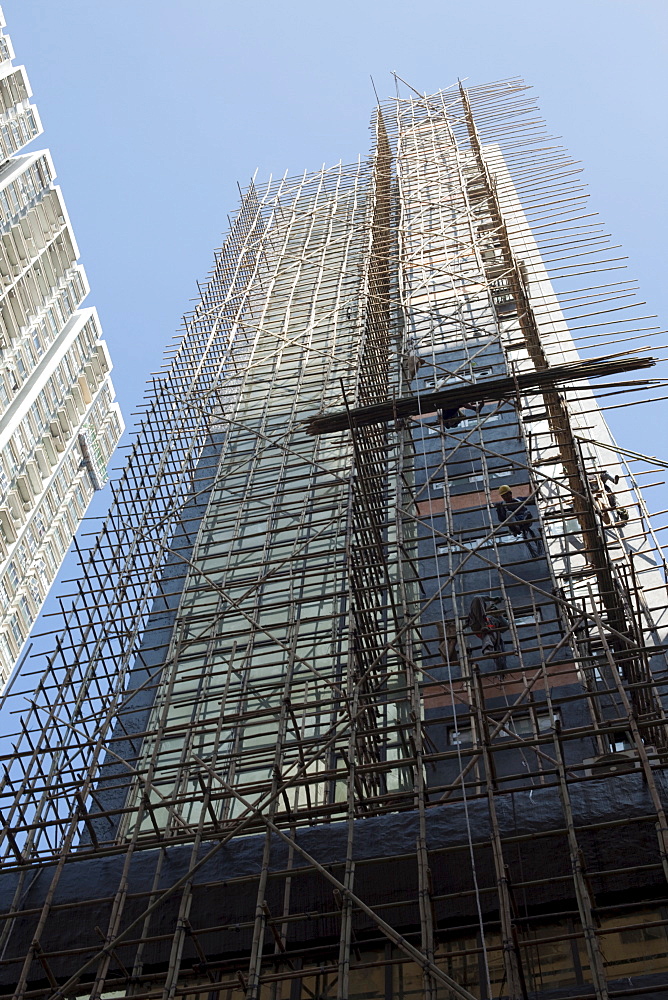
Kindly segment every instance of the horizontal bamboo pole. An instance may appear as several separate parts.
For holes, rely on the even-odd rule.
[[[454,409],[467,404],[503,399],[520,391],[552,389],[558,386],[568,387],[572,382],[653,367],[657,360],[651,357],[633,358],[629,356],[616,355],[576,362],[535,371],[520,372],[513,376],[460,385],[456,388],[394,399],[359,407],[335,411],[331,413],[313,416],[304,421],[308,435],[326,434],[429,412],[439,409]]]

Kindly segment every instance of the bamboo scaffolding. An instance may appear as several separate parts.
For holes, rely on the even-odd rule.
[[[211,274],[151,385],[109,514],[79,548],[81,570],[27,668],[4,699],[13,744],[2,758],[3,859],[13,885],[0,924],[2,994],[21,1000],[116,993],[165,1000],[207,994],[214,1000],[367,995],[526,997],[550,989],[561,974],[570,996],[628,996],[659,989],[668,975],[665,916],[668,839],[665,796],[668,597],[661,531],[638,485],[667,462],[613,442],[599,414],[607,393],[650,401],[665,379],[619,378],[661,363],[644,345],[655,334],[630,281],[605,275],[623,261],[588,211],[577,165],[546,135],[523,82],[512,81],[392,100],[376,110],[370,161],[249,185]],[[508,618],[506,649],[490,658],[467,622],[472,599],[493,596]],[[504,483],[535,503],[533,551],[495,509],[495,490]],[[587,813],[581,803],[603,784],[612,796],[637,789],[636,809]],[[82,862],[110,875],[83,900],[67,894]],[[519,829],[508,820],[533,795],[550,816],[543,827]],[[483,404],[452,429],[429,414],[473,402]],[[230,875],[226,859],[256,843],[253,865]],[[89,905],[97,914],[73,941],[66,930]],[[642,850],[606,854],[605,845],[635,839]],[[437,833],[448,822],[455,832],[446,843]],[[636,950],[623,935],[647,936]],[[590,356],[609,342],[618,353]],[[540,873],[533,855],[555,864]],[[630,882],[643,888],[621,900]],[[606,489],[608,469],[620,482]]]

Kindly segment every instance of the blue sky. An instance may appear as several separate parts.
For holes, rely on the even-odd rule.
[[[393,93],[392,69],[421,91],[433,91],[466,77],[472,85],[519,74],[534,86],[546,121],[584,168],[594,209],[629,256],[629,273],[639,278],[642,297],[667,322],[665,245],[668,228],[664,182],[668,5],[652,0],[508,0],[504,2],[428,0],[413,4],[391,0],[342,0],[327,5],[304,0],[242,4],[218,0],[4,0],[2,5],[18,59],[27,68],[46,133],[38,145],[50,146],[92,288],[88,303],[97,305],[115,365],[114,382],[128,425],[148,375],[159,367],[161,354],[207,271],[237,199],[237,181],[243,185],[258,167],[260,177],[317,168],[324,163],[354,160],[369,147],[368,121],[374,101],[370,74],[382,98]],[[621,413],[612,423],[622,444],[665,456],[666,403]]]

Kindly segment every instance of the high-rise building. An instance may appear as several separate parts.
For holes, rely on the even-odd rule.
[[[666,564],[638,479],[667,463],[614,443],[602,410],[648,397],[647,319],[583,199],[574,165],[540,129],[525,86],[517,80],[423,96],[411,93],[376,108],[370,159],[248,188],[196,306],[150,390],[132,450],[100,535],[82,555],[77,590],[32,685],[5,769],[0,991],[15,998],[72,997],[323,999],[665,996],[668,988],[668,852],[665,687]]]
[[[21,152],[42,130],[24,67],[14,67],[11,40],[0,30],[0,602],[0,685],[5,682],[21,650],[93,494],[106,480],[106,466],[122,432],[122,421],[109,375],[111,364],[95,310],[80,305],[90,291],[60,189],[54,182],[55,172],[49,151]],[[0,29],[5,23],[0,9]]]

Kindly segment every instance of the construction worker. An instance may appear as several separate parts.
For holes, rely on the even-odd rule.
[[[608,510],[612,511],[616,521],[623,524],[629,521],[629,515],[627,509],[619,505],[613,490],[610,484],[615,485],[619,484],[619,475],[612,476],[607,470],[597,472],[597,476],[589,481],[594,497],[600,501],[604,498],[599,484],[602,484],[609,507],[608,509],[601,503],[600,510],[602,519],[605,524],[610,524],[610,519]]]
[[[483,401],[471,404],[465,404],[460,407],[441,409],[438,412],[439,418],[444,428],[452,428],[457,427],[462,420],[467,419],[467,410],[477,413],[484,404]]]
[[[506,669],[507,663],[504,653],[505,646],[502,633],[509,628],[508,620],[499,610],[496,603],[493,599],[482,597],[475,597],[472,601],[469,609],[467,624],[473,633],[481,639],[481,655],[492,658],[499,669]]]
[[[542,543],[532,527],[534,519],[528,508],[528,504],[535,504],[531,496],[514,498],[510,486],[502,485],[497,488],[501,501],[494,504],[499,523],[508,522],[507,526],[511,533],[517,537],[521,536],[524,540],[530,555],[536,557],[542,554]]]

